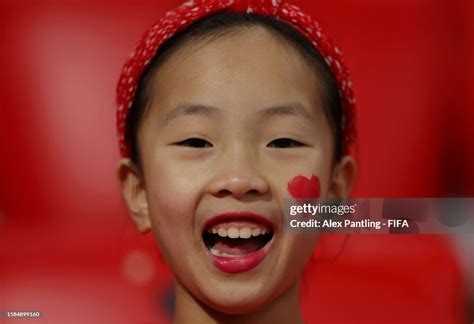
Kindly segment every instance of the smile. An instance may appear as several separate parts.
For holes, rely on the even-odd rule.
[[[264,258],[270,249],[274,236],[274,224],[266,218],[256,214],[244,212],[245,213],[228,213],[219,215],[208,220],[205,224],[202,236],[203,242],[207,250],[207,254],[214,266],[223,272],[232,273],[247,271],[257,266]]]

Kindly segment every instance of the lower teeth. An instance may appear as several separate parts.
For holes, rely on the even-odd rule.
[[[210,250],[211,254],[215,255],[215,256],[235,258],[242,256],[240,255],[236,255],[230,254],[223,252],[218,251],[216,248],[212,247]]]

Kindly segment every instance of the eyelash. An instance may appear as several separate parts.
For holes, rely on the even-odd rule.
[[[304,146],[304,144],[295,140],[288,138],[280,138],[275,140],[274,140],[267,145],[267,147],[276,148],[280,148],[284,149],[289,148],[295,148]]]
[[[287,138],[281,138],[274,140],[267,145],[267,147],[274,148],[280,148],[284,149],[289,148],[295,148],[299,147],[304,146],[304,144],[295,140]],[[199,148],[214,147],[211,143],[203,139],[197,138],[190,138],[176,143],[176,145],[190,147],[195,148]]]
[[[212,147],[213,145],[207,141],[199,138],[190,138],[177,143],[175,144],[177,145],[189,147],[196,148],[201,148]]]

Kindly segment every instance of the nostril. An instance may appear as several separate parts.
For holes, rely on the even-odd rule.
[[[218,191],[216,195],[215,196],[219,198],[222,198],[233,194],[232,193],[230,190],[224,189],[219,191]]]
[[[222,198],[228,196],[245,197],[243,196],[250,195],[258,195],[259,193],[259,191],[255,189],[253,189],[246,191],[232,191],[227,189],[223,189],[219,191],[214,195],[218,198]]]
[[[249,195],[254,196],[265,194],[269,189],[268,185],[263,178],[258,177],[242,176],[231,176],[229,175],[224,178],[218,179],[212,182],[209,187],[209,191],[216,197],[221,197],[232,196],[238,198],[242,198]]]

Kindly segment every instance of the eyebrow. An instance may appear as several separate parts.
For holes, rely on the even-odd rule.
[[[223,113],[219,108],[212,106],[197,104],[180,104],[168,113],[167,113],[162,123],[162,127],[168,124],[173,120],[182,116],[197,116],[195,115],[203,116],[216,117]],[[313,119],[309,112],[305,109],[303,105],[299,103],[292,103],[288,104],[268,107],[258,112],[258,118],[262,120],[273,117],[280,116],[298,116],[309,119]]]
[[[216,107],[204,105],[196,104],[180,104],[168,113],[165,117],[162,123],[163,126],[167,125],[173,120],[179,117],[184,116],[196,116],[196,115],[213,117],[214,116],[221,115],[222,111]]]
[[[260,119],[264,119],[277,116],[298,116],[306,118],[311,120],[314,118],[310,114],[304,107],[301,103],[291,103],[289,104],[281,105],[269,107],[264,109],[258,113]]]

